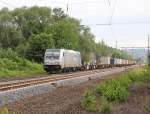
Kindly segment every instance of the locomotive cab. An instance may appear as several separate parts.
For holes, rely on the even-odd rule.
[[[44,60],[44,67],[45,71],[50,72],[55,71],[59,71],[61,69],[60,58],[61,56],[60,49],[47,49],[45,53]]]
[[[45,53],[44,60],[44,70],[50,73],[52,72],[61,71],[66,72],[71,71],[80,70],[81,66],[82,66],[81,61],[80,52],[71,50],[61,49],[47,49]]]

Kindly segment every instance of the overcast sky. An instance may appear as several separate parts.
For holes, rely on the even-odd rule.
[[[117,40],[118,42],[118,48],[123,47],[127,47],[129,46],[134,47],[138,46],[139,47],[147,46],[147,35],[150,34],[150,0],[0,0],[0,8],[5,7],[9,7],[7,8],[13,9],[17,7],[28,6],[32,6],[36,5],[41,6],[55,7],[59,7],[63,8],[66,13],[73,17],[77,18],[81,20],[82,24],[90,26],[92,32],[95,36],[96,43],[97,42],[102,40],[102,39],[110,46],[115,47],[116,43]],[[103,24],[109,24],[111,21],[112,25],[100,25]],[[67,6],[68,3],[68,12],[66,12]]]

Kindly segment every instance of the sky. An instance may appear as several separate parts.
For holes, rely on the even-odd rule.
[[[38,6],[45,6],[53,8],[56,7],[61,7],[67,14],[80,20],[82,25],[86,25],[90,27],[91,28],[91,32],[93,33],[95,37],[95,41],[98,42],[102,40],[103,39],[107,45],[114,47],[116,47],[116,41],[118,42],[117,44],[117,48],[126,47],[147,47],[147,40],[148,34],[150,34],[150,0],[0,0],[0,8],[7,7],[12,10],[12,9],[20,7],[25,6],[29,7],[37,5]],[[68,12],[67,9],[67,3],[68,5]]]

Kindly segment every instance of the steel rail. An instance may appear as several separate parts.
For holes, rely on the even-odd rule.
[[[40,84],[48,83],[56,81],[68,79],[78,77],[84,76],[92,74],[99,73],[103,71],[103,72],[106,70],[102,69],[104,70],[97,70],[87,71],[75,73],[67,74],[59,75],[48,77],[39,78],[35,79],[23,80],[16,82],[8,83],[8,82],[5,84],[6,83],[0,84],[0,92],[3,91],[5,91],[15,89],[26,87]]]

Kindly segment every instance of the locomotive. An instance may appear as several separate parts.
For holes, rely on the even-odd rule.
[[[116,67],[127,66],[136,64],[137,63],[133,60],[121,59],[109,57],[101,57],[99,62],[96,62],[95,58],[92,53],[92,56],[91,61],[85,64],[82,64],[80,52],[72,50],[64,49],[46,49],[46,51],[44,57],[44,69],[45,71],[50,73],[55,72],[67,72],[81,70],[89,70],[103,68]]]
[[[44,60],[44,67],[45,71],[49,72],[58,71],[66,72],[71,71],[80,70],[82,66],[81,61],[81,59],[80,52],[72,50],[60,49],[47,49],[45,53]]]

